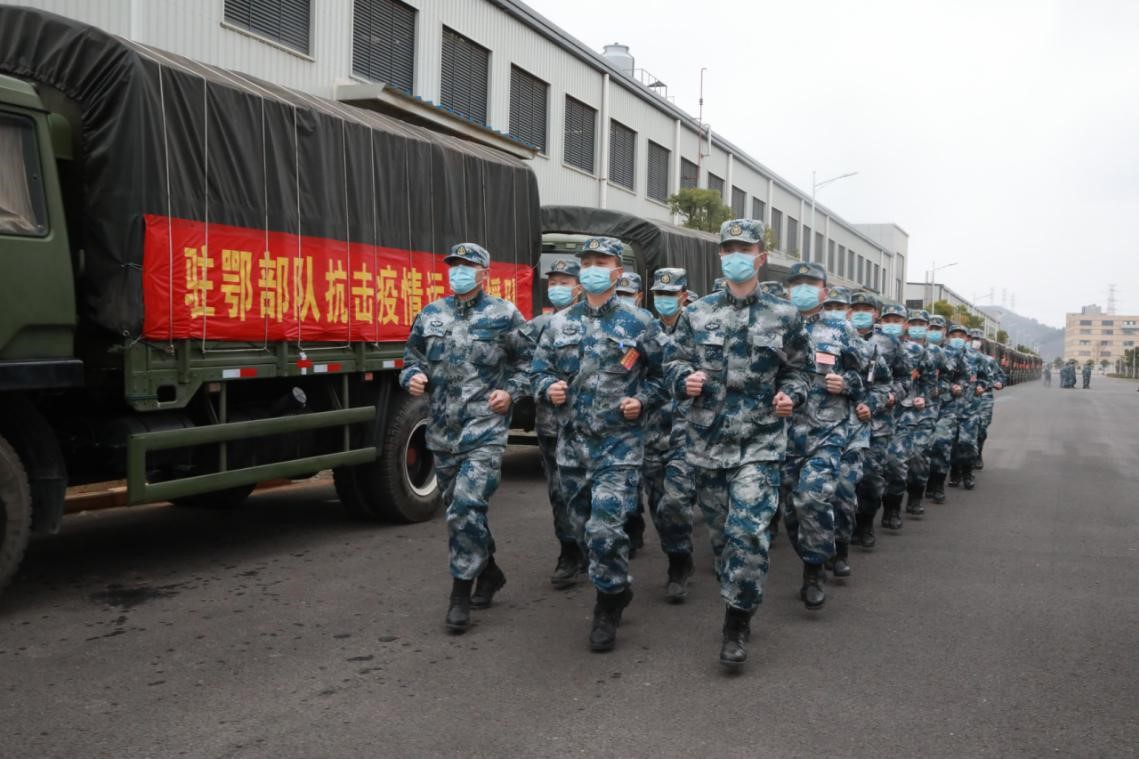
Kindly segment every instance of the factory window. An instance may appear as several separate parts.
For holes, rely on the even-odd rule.
[[[833,274],[837,274],[836,267],[836,244],[834,240],[829,240],[827,244],[827,272]]]
[[[859,256],[857,258],[857,281],[861,284],[865,284],[864,261],[863,257]]]
[[[854,251],[848,248],[847,255],[847,277],[851,279],[855,279],[855,261],[856,255]]]
[[[1089,335],[1091,334],[1091,330],[1087,329],[1080,329],[1078,334],[1085,335]]]
[[[746,192],[737,187],[733,186],[732,191],[732,212],[734,218],[743,218],[746,214]]]
[[[799,234],[798,221],[792,217],[787,217],[787,224],[786,241],[785,248],[789,251],[799,252]]]
[[[811,261],[812,240],[811,229],[804,225],[802,229],[803,248],[802,255],[802,259],[805,261]]]
[[[838,247],[837,260],[838,266],[837,273],[841,277],[846,277],[846,247],[840,244]]]
[[[609,179],[613,183],[631,190],[634,189],[635,155],[636,132],[612,119],[610,123],[609,170]]]
[[[663,202],[667,200],[669,193],[669,172],[670,154],[669,150],[649,140],[648,147],[647,188],[647,197]]]
[[[1137,326],[1136,321],[1134,320],[1125,320],[1122,322],[1122,326],[1127,327],[1132,327]]]
[[[1080,351],[1079,350],[1078,355],[1083,356],[1090,356],[1090,351]]]
[[[771,210],[771,226],[774,243],[772,248],[779,249],[783,249],[783,215],[781,211],[773,207]]]
[[[714,190],[720,194],[722,199],[724,188],[724,180],[721,178],[709,172],[708,177],[708,189]]]
[[[596,129],[596,110],[572,98],[567,96],[565,111],[565,133],[564,158],[565,163],[590,173],[594,172]]]
[[[763,222],[765,213],[765,208],[766,204],[761,200],[753,197],[752,208],[752,218]]]
[[[510,116],[510,135],[537,149],[542,153],[546,153],[548,84],[516,66],[511,66]]]
[[[879,264],[874,264],[874,271],[873,278],[872,289],[877,290],[881,290],[881,269]]]
[[[1123,346],[1128,347],[1134,346],[1135,345],[1135,341],[1123,341]]]
[[[487,122],[489,51],[454,31],[444,26],[442,41],[441,104],[459,115],[483,125]]]
[[[1101,322],[1101,326],[1114,326],[1114,321],[1112,320],[1102,320]]]
[[[816,232],[814,236],[814,242],[813,249],[815,253],[816,262],[823,263],[824,251],[825,249],[823,233]]]
[[[697,188],[699,185],[699,169],[698,165],[682,157],[681,162],[681,166],[680,189],[686,189]]]
[[[280,43],[305,54],[310,53],[310,34],[311,0],[224,0],[224,18],[228,22]]]
[[[1088,340],[1079,340],[1078,343],[1080,345],[1090,345],[1092,341]]]
[[[354,0],[352,66],[355,74],[377,82],[381,82],[410,94],[413,87],[416,10],[396,0]]]
[[[1107,335],[1112,335],[1114,334],[1114,330],[1112,329],[1102,329],[1100,334]]]
[[[1079,325],[1082,326],[1090,326],[1093,324],[1092,320],[1080,320]]]

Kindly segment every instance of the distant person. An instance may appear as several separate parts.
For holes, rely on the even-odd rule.
[[[1046,386],[1051,386],[1051,370],[1050,366],[1045,366],[1043,372],[1043,384]]]
[[[1082,387],[1084,389],[1089,389],[1090,385],[1090,381],[1092,374],[1092,366],[1089,364],[1085,364],[1082,371],[1082,378],[1083,382]]]

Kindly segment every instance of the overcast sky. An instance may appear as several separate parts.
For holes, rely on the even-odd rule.
[[[526,0],[533,8],[595,50],[615,41],[629,45],[637,64],[666,82],[678,105],[696,115],[701,66],[709,68],[705,76],[705,120],[716,130],[797,186],[809,190],[812,169],[823,179],[853,170],[860,174],[819,190],[818,199],[850,222],[893,221],[910,233],[909,280],[920,281],[932,263],[957,265],[937,272],[937,279],[981,305],[1015,299],[1016,312],[1062,327],[1065,313],[1094,302],[1106,308],[1108,284],[1117,284],[1117,313],[1139,314],[1139,2],[919,2],[859,2],[684,0]]]

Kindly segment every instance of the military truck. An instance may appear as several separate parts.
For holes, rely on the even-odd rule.
[[[431,457],[425,446],[426,404],[400,391],[396,379],[409,326],[422,305],[446,294],[442,253],[459,240],[480,241],[496,255],[488,287],[531,314],[534,267],[541,250],[538,192],[534,175],[523,162],[478,144],[185,59],[46,12],[0,6],[0,588],[12,578],[33,532],[52,533],[60,528],[68,486],[124,478],[129,504],[168,501],[183,505],[234,506],[267,479],[304,477],[330,468],[344,508],[361,518],[418,521],[432,517],[440,504]]]

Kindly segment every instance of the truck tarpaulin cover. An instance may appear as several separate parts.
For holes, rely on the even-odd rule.
[[[83,319],[121,334],[156,339],[368,341],[403,340],[419,308],[448,292],[442,256],[455,242],[474,241],[490,249],[494,260],[487,289],[515,301],[527,316],[532,310],[532,266],[541,249],[535,176],[525,164],[493,149],[410,125],[390,117],[297,92],[120,39],[92,27],[42,11],[0,6],[0,72],[52,87],[74,102],[81,117],[80,161],[82,220],[75,246],[85,250],[80,309]]]
[[[646,288],[654,270],[664,267],[680,267],[687,269],[689,288],[703,295],[709,294],[715,278],[720,276],[719,239],[717,235],[677,226],[663,222],[648,220],[617,211],[577,206],[545,206],[541,208],[542,231],[548,233],[580,234],[615,237],[632,246],[638,255],[640,265],[645,266]]]

